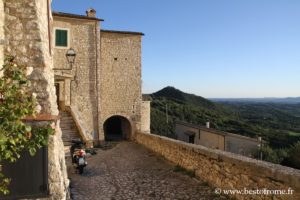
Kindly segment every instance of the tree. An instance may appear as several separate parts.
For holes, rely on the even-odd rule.
[[[50,125],[43,127],[35,128],[25,123],[23,120],[26,116],[35,116],[36,112],[35,110],[38,105],[34,95],[30,92],[30,81],[28,80],[26,75],[27,67],[19,65],[15,62],[13,56],[6,56],[2,70],[3,75],[0,79],[0,157],[0,162],[5,160],[11,162],[16,162],[22,151],[27,150],[33,156],[36,152],[37,148],[40,148],[48,143],[48,136],[54,132]],[[10,183],[10,179],[4,176],[1,172],[1,164],[0,167],[0,193],[9,194],[7,187]]]
[[[293,145],[289,150],[288,153],[288,157],[284,160],[283,164],[284,164],[291,167],[295,168],[300,169],[300,141],[299,141]]]

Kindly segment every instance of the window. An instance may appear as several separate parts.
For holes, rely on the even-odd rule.
[[[189,143],[190,143],[194,144],[195,136],[196,135],[189,135]]]
[[[68,30],[62,29],[55,29],[55,46],[60,47],[68,47]]]

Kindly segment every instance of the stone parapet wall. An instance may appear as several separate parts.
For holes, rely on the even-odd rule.
[[[93,141],[94,139],[94,138],[91,131],[90,133],[89,130],[86,125],[84,118],[79,112],[76,106],[70,106],[70,112],[76,125],[78,129],[82,139],[83,139],[83,141],[88,143]]]
[[[143,132],[150,133],[150,129],[151,119],[150,115],[151,113],[151,102],[149,101],[142,101],[141,108],[141,132]]]
[[[300,170],[298,170],[283,166],[257,160],[231,153],[207,148],[203,146],[190,144],[176,140],[156,135],[144,133],[136,133],[134,140],[138,143],[163,156],[168,160],[189,170],[195,171],[195,175],[201,179],[208,182],[212,186],[222,189],[255,189],[281,190],[282,189],[287,191],[289,188],[294,190],[294,195],[276,195],[276,198],[271,195],[232,195],[238,199],[300,199]]]

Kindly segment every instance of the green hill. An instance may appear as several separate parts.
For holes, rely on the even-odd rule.
[[[158,98],[160,97],[167,98],[167,99],[179,102],[186,104],[189,104],[201,107],[212,109],[217,109],[217,108],[216,104],[211,101],[199,96],[192,94],[185,93],[173,87],[169,86],[164,88],[163,89],[156,92],[151,95],[154,98]]]

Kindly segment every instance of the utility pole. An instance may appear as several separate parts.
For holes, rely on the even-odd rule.
[[[262,151],[262,137],[258,137],[258,139],[260,143],[259,145],[260,149],[260,160],[264,159],[263,158]]]
[[[166,102],[166,121],[168,125],[168,107]]]
[[[185,121],[185,111],[184,113],[185,109],[183,105],[182,106],[181,108],[182,112],[182,121]]]

